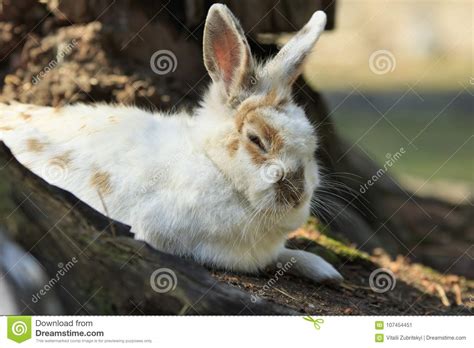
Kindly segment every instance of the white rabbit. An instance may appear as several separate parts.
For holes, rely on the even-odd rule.
[[[171,115],[149,112],[132,107],[99,104],[89,105],[82,104],[55,108],[14,103],[0,106],[0,137],[20,162],[50,183],[69,191],[99,211],[130,226],[136,237],[165,252],[192,258],[205,265],[243,272],[255,272],[277,262],[292,262],[291,271],[317,281],[339,281],[343,278],[331,265],[316,255],[302,251],[290,250],[284,247],[287,233],[299,227],[309,217],[312,193],[319,183],[318,167],[314,158],[317,141],[315,133],[302,108],[292,102],[291,85],[301,72],[302,64],[325,27],[326,15],[320,11],[266,64],[257,64],[252,56],[241,26],[226,5],[216,4],[209,9],[204,34],[204,63],[213,81],[199,106],[192,114],[183,113]]]

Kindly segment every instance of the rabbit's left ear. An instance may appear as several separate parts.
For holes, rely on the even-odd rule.
[[[277,84],[281,85],[282,81],[287,86],[291,86],[302,72],[302,67],[306,58],[310,53],[325,27],[327,18],[323,11],[317,11],[312,16],[308,23],[286,43],[275,57],[266,64],[263,70],[267,73],[272,81]]]
[[[204,32],[203,44],[204,58],[204,63],[209,74],[214,82],[223,82],[226,94],[229,98],[235,95],[238,91],[246,82],[249,79],[252,68],[252,59],[249,46],[242,28],[230,10],[225,5],[219,4],[213,4],[210,9],[207,16]]]

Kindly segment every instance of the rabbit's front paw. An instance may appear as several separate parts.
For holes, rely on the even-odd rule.
[[[285,249],[279,254],[278,260],[282,263],[291,265],[290,272],[296,275],[302,276],[317,283],[339,283],[343,281],[342,275],[330,264],[322,258],[318,256],[308,252],[300,250]]]
[[[302,275],[311,280],[318,283],[339,283],[343,281],[343,277],[332,265],[327,262],[322,258],[318,256],[313,254],[308,253],[310,257],[307,259],[311,262],[303,269]]]

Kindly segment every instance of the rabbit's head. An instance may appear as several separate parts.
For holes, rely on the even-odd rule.
[[[206,22],[203,45],[205,65],[212,80],[211,86],[202,104],[200,111],[203,120],[201,132],[206,135],[206,148],[209,156],[254,209],[281,214],[297,209],[308,213],[312,194],[319,182],[318,169],[314,156],[317,142],[315,133],[302,108],[294,103],[292,96],[292,85],[301,73],[303,62],[310,52],[324,28],[327,16],[321,11],[316,12],[305,26],[268,62],[259,63],[254,60],[242,28],[234,16],[226,6],[217,4],[211,7]]]

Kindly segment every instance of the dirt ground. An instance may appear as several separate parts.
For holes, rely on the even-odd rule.
[[[213,276],[218,280],[251,293],[257,296],[292,308],[303,313],[317,313],[323,315],[469,315],[474,313],[474,281],[450,274],[441,274],[427,267],[413,263],[401,255],[394,260],[380,249],[369,255],[354,248],[338,242],[319,232],[314,220],[304,227],[293,233],[288,245],[297,248],[316,252],[338,267],[345,280],[339,285],[313,284],[309,281],[286,274],[278,276],[275,271],[269,271],[259,276],[240,275],[226,272],[212,272]],[[386,281],[382,279],[374,282],[374,288],[384,292],[374,291],[370,284],[370,274],[380,268],[390,270],[395,277]]]

